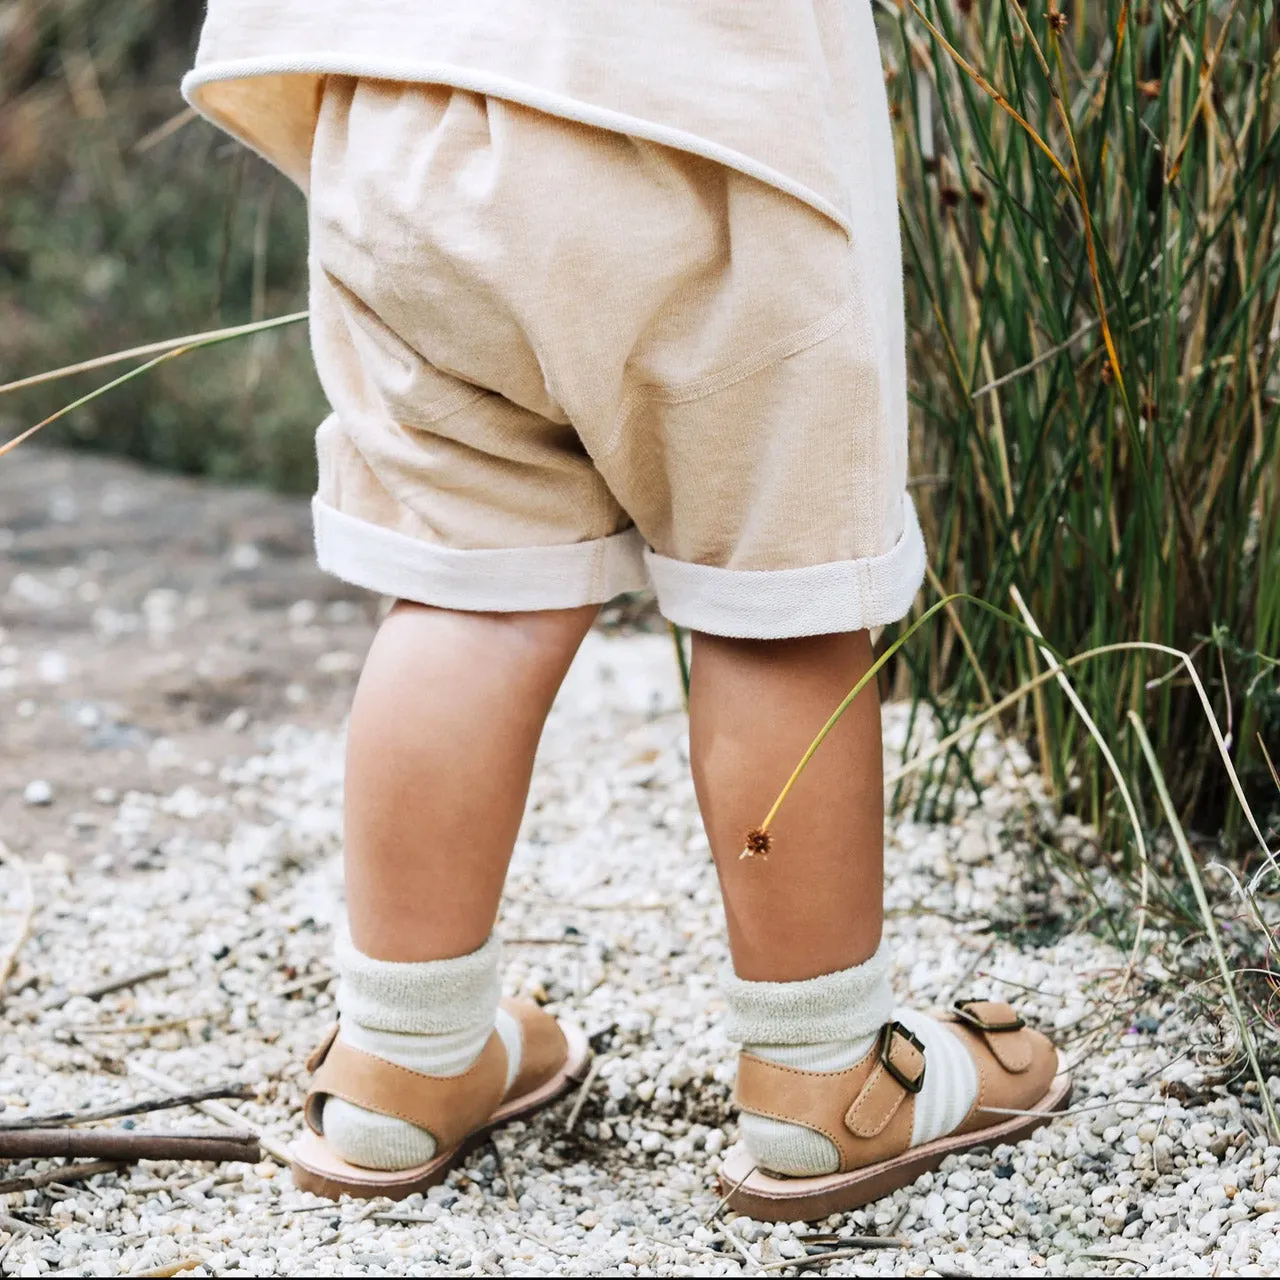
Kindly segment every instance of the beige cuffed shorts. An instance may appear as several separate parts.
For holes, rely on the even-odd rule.
[[[906,486],[906,419],[901,279],[892,157],[866,177],[867,199],[852,236],[791,195],[713,161],[492,98],[444,87],[337,78],[326,81],[315,140],[310,187],[312,331],[317,368],[334,413],[318,430],[320,482],[313,509],[320,565],[344,579],[391,596],[459,610],[508,611],[579,607],[651,584],[666,618],[714,634],[764,639],[855,630],[893,622],[907,613],[924,573],[924,546]]]

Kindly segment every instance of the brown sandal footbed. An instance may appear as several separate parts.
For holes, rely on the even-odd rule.
[[[1061,1066],[1046,1094],[1024,1114],[1006,1117],[986,1128],[939,1139],[910,1149],[899,1156],[857,1170],[815,1177],[776,1177],[758,1169],[741,1143],[726,1153],[718,1176],[729,1207],[758,1221],[813,1221],[864,1206],[916,1181],[923,1174],[937,1169],[948,1156],[975,1148],[1016,1143],[1049,1122],[1071,1101],[1072,1081]]]
[[[558,1072],[539,1087],[503,1104],[493,1113],[488,1122],[465,1137],[460,1143],[423,1165],[403,1171],[376,1171],[348,1164],[336,1154],[322,1136],[308,1130],[290,1147],[293,1179],[297,1188],[335,1200],[344,1194],[363,1199],[386,1197],[396,1200],[425,1191],[438,1183],[497,1127],[540,1110],[561,1097],[583,1078],[591,1053],[586,1036],[575,1024],[559,1021],[568,1049],[565,1063]]]

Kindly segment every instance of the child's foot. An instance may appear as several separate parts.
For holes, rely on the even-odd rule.
[[[341,1021],[307,1064],[315,1072],[304,1108],[309,1131],[294,1147],[293,1177],[298,1186],[322,1195],[387,1196],[397,1199],[433,1186],[489,1129],[548,1104],[567,1090],[590,1054],[580,1030],[560,1023],[529,1002],[499,1000],[498,945],[492,938],[481,950],[458,959],[412,964],[375,961],[342,944],[339,949]]]
[[[1051,1041],[1026,1026],[1007,1003],[960,1000],[952,1011],[931,1016],[893,1007],[883,953],[863,965],[801,983],[731,983],[728,994],[734,1033],[743,1043],[735,1097],[741,1109],[742,1142],[727,1157],[721,1175],[734,1208],[760,1220],[813,1219],[857,1207],[910,1183],[957,1150],[1019,1140],[1067,1104],[1071,1088]]]

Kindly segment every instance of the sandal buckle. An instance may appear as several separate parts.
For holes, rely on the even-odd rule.
[[[1020,1030],[1026,1025],[1023,1019],[1015,1013],[1012,1020],[1001,1022],[991,1022],[974,1013],[970,1006],[991,1003],[987,1001],[975,998],[955,1000],[954,1007],[958,1017],[969,1026],[986,1033],[1010,1032]]]
[[[889,1075],[910,1094],[918,1094],[923,1086],[925,1075],[925,1047],[922,1041],[900,1022],[894,1021],[885,1024],[881,1033],[879,1049],[879,1061]],[[913,1080],[891,1058],[895,1037],[900,1037],[917,1050],[921,1057],[920,1070]]]

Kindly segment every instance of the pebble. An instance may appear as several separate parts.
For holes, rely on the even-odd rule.
[[[1261,1117],[1208,1081],[1230,1054],[1218,1027],[1176,999],[1178,984],[1193,988],[1208,959],[1149,928],[1152,960],[1167,976],[1118,1000],[1112,985],[1128,957],[1089,932],[1019,929],[1019,885],[1032,860],[1026,830],[1051,840],[1054,818],[1027,753],[984,731],[974,759],[980,794],[958,790],[953,813],[933,824],[906,807],[887,823],[887,926],[898,998],[921,1008],[965,996],[1012,998],[1036,1026],[1062,1025],[1078,1063],[1075,1111],[1025,1141],[963,1154],[881,1202],[814,1226],[772,1227],[717,1210],[716,1163],[738,1136],[731,1099],[734,1063],[716,980],[727,960],[719,899],[687,769],[687,727],[667,636],[591,634],[564,687],[547,729],[502,911],[507,993],[535,995],[586,1026],[602,1062],[572,1136],[564,1128],[571,1102],[499,1130],[441,1185],[403,1202],[326,1204],[296,1189],[279,1165],[136,1165],[60,1191],[11,1195],[0,1212],[37,1208],[49,1234],[0,1235],[6,1274],[135,1274],[200,1258],[202,1274],[742,1275],[804,1254],[806,1234],[896,1231],[907,1246],[830,1264],[823,1274],[1273,1274],[1280,1270],[1280,1149],[1250,1135]],[[92,791],[105,814],[83,860],[48,858],[31,862],[40,917],[9,984],[0,1057],[0,1106],[16,1112],[102,1106],[147,1090],[127,1073],[136,1063],[190,1086],[236,1078],[259,1090],[241,1114],[281,1142],[299,1135],[303,1060],[335,1016],[330,984],[298,985],[329,970],[340,901],[342,734],[258,722],[214,762],[167,760],[162,793]],[[884,712],[888,767],[938,738],[930,717],[893,705]],[[169,974],[98,1000],[49,1001],[122,971],[169,964]],[[1038,885],[1046,918],[1084,915],[1071,883],[1051,870]],[[0,938],[26,899],[12,871],[0,862]],[[96,1038],[72,1029],[131,1021],[160,1030]],[[1160,1083],[1195,1076],[1206,1093],[1179,1103]],[[300,600],[289,611],[294,627],[313,625],[318,607]],[[370,1207],[415,1219],[401,1224],[364,1218]],[[748,1265],[722,1228],[724,1220],[754,1260]],[[230,713],[228,730],[248,730],[249,714]],[[1083,827],[1066,822],[1061,842],[1082,839]]]
[[[23,800],[26,805],[33,807],[40,807],[52,805],[54,798],[54,791],[52,785],[44,779],[34,779],[26,784],[23,793]]]

